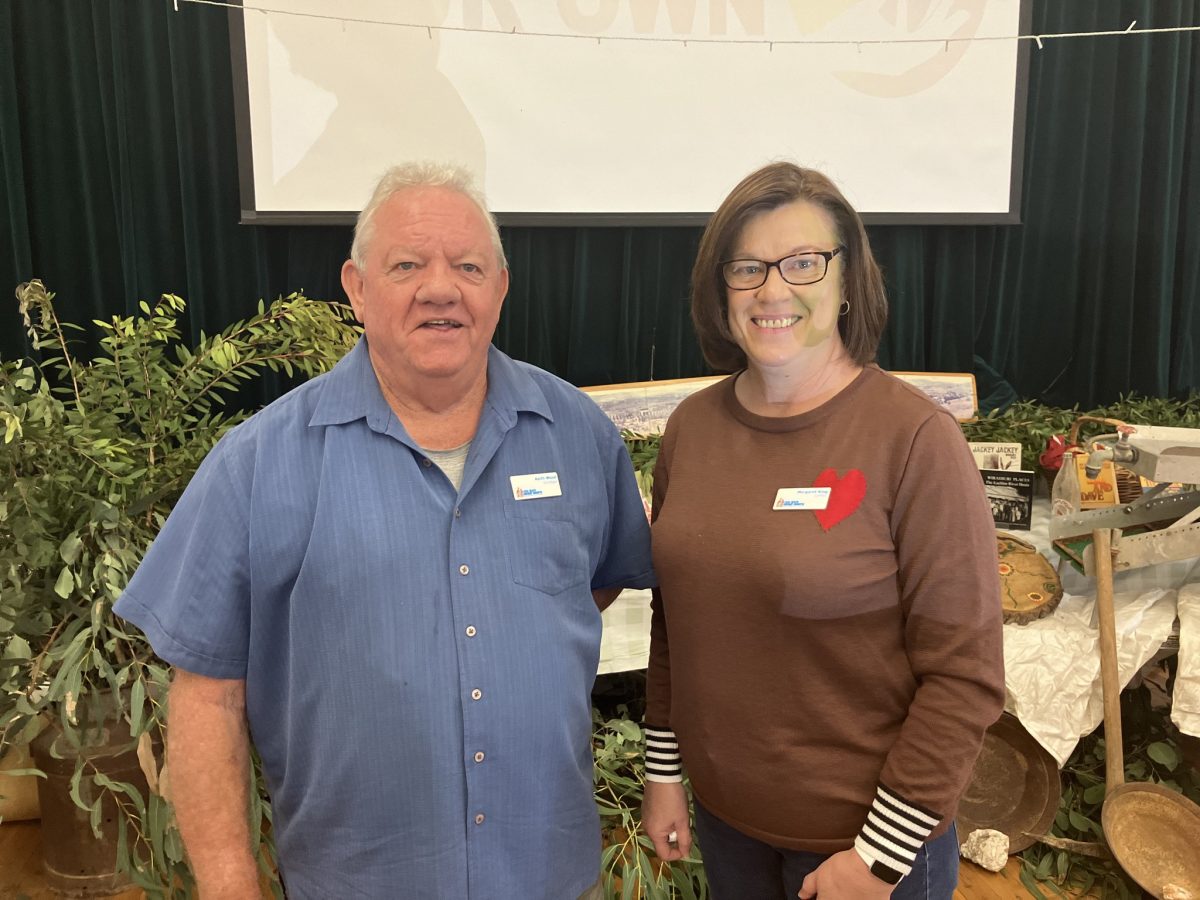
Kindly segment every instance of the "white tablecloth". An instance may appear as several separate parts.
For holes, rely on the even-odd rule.
[[[625,590],[602,614],[603,627],[598,674],[602,674],[647,668],[649,653],[651,612],[650,607],[651,590]]]

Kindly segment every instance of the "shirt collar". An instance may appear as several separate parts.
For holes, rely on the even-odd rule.
[[[366,339],[362,336],[355,346],[340,360],[326,377],[309,425],[318,426],[344,424],[364,417],[373,431],[385,432],[392,413],[382,393],[370,361]]]
[[[383,395],[369,357],[365,335],[336,365],[324,380],[324,385],[309,424],[315,426],[344,424],[364,417],[373,431],[385,432],[394,414]],[[553,418],[545,393],[526,368],[493,346],[488,347],[488,391],[486,403],[511,427],[520,411],[533,412],[552,422]]]
[[[537,414],[549,421],[553,421],[553,416],[543,389],[532,376],[529,366],[516,362],[493,345],[489,347],[488,368],[488,385],[487,404],[498,414],[509,428],[515,423],[518,412],[525,411]]]

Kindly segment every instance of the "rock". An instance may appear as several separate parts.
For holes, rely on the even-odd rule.
[[[1009,847],[1009,839],[1007,835],[999,831],[991,829],[978,829],[970,833],[960,849],[961,856],[995,873],[1003,870],[1008,861]]]

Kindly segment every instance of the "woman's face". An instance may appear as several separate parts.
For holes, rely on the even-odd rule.
[[[765,282],[759,288],[744,290],[726,288],[728,325],[733,338],[746,355],[750,367],[767,370],[801,368],[807,360],[826,359],[842,345],[837,325],[842,298],[842,268],[845,258],[840,255],[829,260],[825,277],[819,282],[795,286],[784,280],[777,266],[769,268]],[[752,259],[770,262],[795,254],[816,251],[833,251],[840,243],[830,216],[821,208],[804,201],[796,201],[759,214],[747,222],[727,257],[731,259]]]

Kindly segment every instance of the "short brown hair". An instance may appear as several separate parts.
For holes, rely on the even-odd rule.
[[[845,248],[839,258],[843,260],[842,293],[850,308],[838,321],[839,334],[851,358],[861,366],[874,360],[887,318],[887,302],[881,272],[875,260],[860,217],[833,182],[820,172],[784,162],[771,163],[747,176],[732,190],[711,218],[702,236],[692,274],[691,307],[694,327],[705,358],[715,371],[732,372],[746,367],[746,355],[733,339],[728,323],[726,289],[719,270],[747,222],[755,216],[796,201],[805,201],[822,209],[831,217],[839,244]]]

